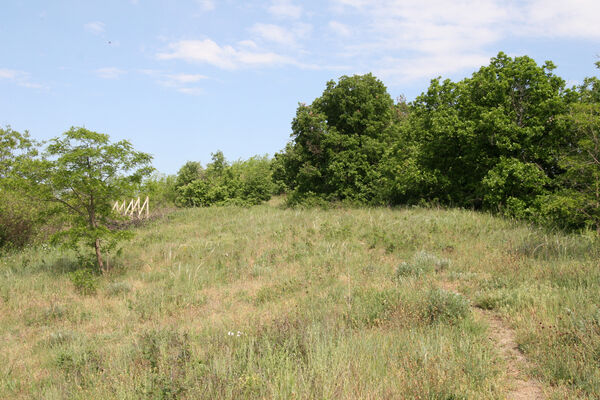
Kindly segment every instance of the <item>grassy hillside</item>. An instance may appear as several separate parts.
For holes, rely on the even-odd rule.
[[[598,243],[587,237],[548,234],[516,223],[473,212],[419,209],[374,209],[292,210],[266,205],[249,208],[227,207],[183,210],[139,229],[122,253],[109,261],[116,268],[106,276],[97,277],[97,294],[84,294],[73,285],[69,272],[79,268],[75,257],[43,246],[0,259],[0,398],[88,399],[179,398],[381,399],[386,398],[458,399],[514,397],[528,393],[551,398],[600,398],[600,274]]]

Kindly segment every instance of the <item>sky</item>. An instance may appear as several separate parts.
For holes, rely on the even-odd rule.
[[[548,59],[558,65],[555,73],[565,79],[570,87],[587,77],[600,75],[593,63],[600,59],[600,0],[463,1],[455,0],[246,0],[86,0],[0,0],[0,124],[21,131],[28,130],[34,139],[45,140],[59,135],[74,125],[109,134],[112,140],[128,139],[137,150],[152,153],[157,170],[172,175],[188,160],[209,163],[211,153],[221,149],[229,160],[278,152],[290,140],[291,124],[299,102],[309,103],[322,94],[327,81],[346,75],[372,73],[383,81],[393,99],[403,95],[410,101],[427,89],[430,80],[438,76],[458,80],[469,76],[501,51],[511,56],[528,55],[541,64]]]

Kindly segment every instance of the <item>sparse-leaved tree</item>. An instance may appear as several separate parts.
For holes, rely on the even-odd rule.
[[[103,271],[106,269],[102,254],[103,250],[111,248],[118,240],[128,236],[127,232],[115,229],[113,224],[115,217],[112,212],[111,207],[114,200],[130,194],[134,185],[139,183],[142,178],[152,172],[151,161],[152,157],[148,154],[136,151],[128,141],[110,142],[108,135],[94,132],[83,128],[72,128],[60,137],[55,138],[50,141],[42,158],[31,162],[25,169],[40,198],[58,205],[64,210],[67,228],[55,235],[55,239],[64,239],[65,243],[73,247],[82,242],[90,246],[94,249],[98,267]]]

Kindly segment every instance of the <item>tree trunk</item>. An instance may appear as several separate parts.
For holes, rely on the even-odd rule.
[[[91,228],[95,230],[97,228],[97,224],[95,216],[94,201],[94,195],[90,195],[90,200],[88,212],[89,212],[89,223]],[[98,266],[101,272],[106,272],[103,261],[101,253],[100,238],[96,237],[94,244],[97,260]]]
[[[98,264],[101,271],[105,272],[104,265],[100,249],[100,239],[98,238],[96,238],[95,243],[95,250]]]

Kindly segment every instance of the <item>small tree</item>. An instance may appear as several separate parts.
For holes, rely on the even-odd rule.
[[[35,183],[38,194],[44,200],[56,203],[64,210],[68,228],[54,236],[74,247],[82,241],[94,248],[98,266],[102,272],[106,270],[102,255],[103,249],[109,249],[128,233],[114,229],[114,216],[111,207],[114,200],[131,193],[132,187],[140,182],[143,176],[149,175],[153,169],[150,165],[152,157],[148,154],[135,151],[128,141],[110,143],[108,135],[94,132],[83,128],[72,128],[61,136],[50,141],[42,158],[32,162],[27,172]]]

